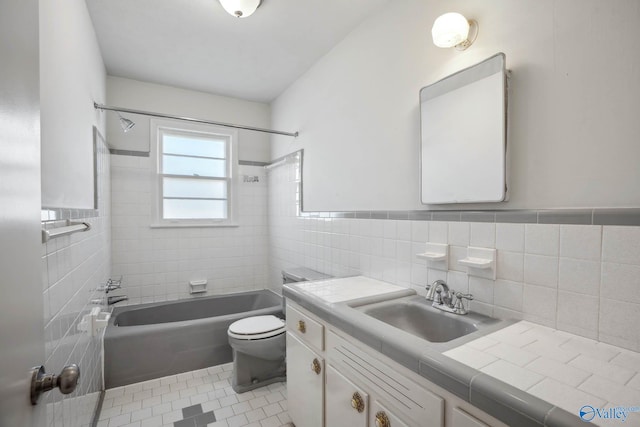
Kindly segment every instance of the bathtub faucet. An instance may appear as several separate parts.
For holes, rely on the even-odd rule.
[[[107,305],[111,305],[115,304],[119,302],[128,300],[128,297],[125,295],[121,295],[117,296],[108,296],[107,299]]]

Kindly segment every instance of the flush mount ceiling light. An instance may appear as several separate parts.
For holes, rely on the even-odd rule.
[[[445,13],[437,18],[434,23],[432,29],[432,34],[433,42],[437,47],[446,48],[454,47],[458,50],[465,50],[475,41],[478,31],[478,23],[474,20],[468,20],[462,15],[458,13]]]
[[[135,122],[134,122],[129,119],[125,118],[118,113],[120,124],[122,128],[125,133],[129,132],[135,125]]]
[[[257,8],[261,5],[262,0],[219,0],[221,4],[226,11],[233,16],[240,18],[245,18],[249,16],[255,12]]]

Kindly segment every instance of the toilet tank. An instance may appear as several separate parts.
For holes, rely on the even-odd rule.
[[[328,279],[334,277],[308,268],[301,267],[299,268],[294,268],[282,270],[282,276],[283,284],[298,282],[318,280],[323,280]]]

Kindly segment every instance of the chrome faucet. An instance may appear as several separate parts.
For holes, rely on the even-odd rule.
[[[122,277],[118,278],[120,279],[114,279],[110,278],[106,281],[105,285],[98,287],[97,291],[105,291],[103,292],[108,293],[111,291],[122,288],[121,287],[122,281]]]
[[[436,289],[441,285],[445,285],[446,287],[446,283],[442,280],[435,280],[431,285],[427,284],[426,287],[427,292],[426,297],[426,299],[430,301],[434,301],[436,294]]]
[[[111,296],[107,297],[107,305],[111,305],[115,304],[119,302],[128,300],[128,297],[125,295],[121,295],[117,296]]]
[[[464,305],[463,300],[473,300],[473,295],[469,294],[465,294],[451,290],[444,280],[436,280],[431,286],[427,286],[427,294],[426,299],[434,302],[432,306],[438,309],[456,314],[466,315],[468,312]]]

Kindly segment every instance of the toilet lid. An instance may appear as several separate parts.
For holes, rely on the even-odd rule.
[[[264,316],[255,316],[239,320],[230,325],[228,331],[228,335],[240,339],[249,339],[266,338],[274,336],[284,332],[285,328],[285,322],[281,319],[272,315],[266,315]]]

